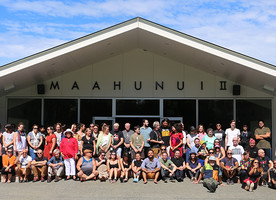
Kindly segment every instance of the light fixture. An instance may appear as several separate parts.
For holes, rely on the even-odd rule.
[[[264,84],[263,89],[264,89],[270,92],[274,92],[275,90],[275,88],[271,86],[265,85]]]

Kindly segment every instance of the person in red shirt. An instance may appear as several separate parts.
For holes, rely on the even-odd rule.
[[[170,157],[174,157],[175,150],[177,149],[181,152],[180,153],[181,158],[183,154],[183,137],[182,128],[181,124],[174,124],[174,126],[172,128],[173,131],[171,132],[170,137]]]
[[[66,137],[62,139],[60,146],[60,150],[61,154],[64,159],[65,169],[65,175],[67,176],[66,180],[69,180],[71,177],[72,176],[75,181],[76,179],[76,165],[75,160],[79,159],[78,158],[77,153],[78,155],[78,144],[77,140],[73,137],[74,132],[70,129],[67,129],[64,134],[65,134]]]
[[[45,140],[44,154],[44,158],[45,156],[49,161],[53,155],[53,151],[58,148],[57,143],[57,139],[55,134],[54,133],[54,128],[52,126],[48,126],[50,127],[47,127],[47,132],[48,134]]]

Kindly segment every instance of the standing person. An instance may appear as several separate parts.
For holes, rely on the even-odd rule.
[[[240,144],[244,149],[248,147],[249,146],[249,142],[251,138],[255,138],[254,137],[250,131],[248,131],[248,127],[245,123],[243,126],[243,129],[240,136],[241,137],[240,142]]]
[[[133,160],[131,166],[131,168],[133,172],[133,181],[134,183],[138,183],[141,176],[142,171],[142,167],[141,167],[143,160],[142,161],[141,156],[139,152],[137,153],[136,154],[136,159]]]
[[[170,145],[170,154],[169,152],[170,157],[174,157],[175,150],[178,149],[180,151],[180,155],[182,158],[183,154],[183,138],[182,125],[180,124],[175,124],[172,128],[173,131],[172,131],[169,143]]]
[[[150,134],[150,140],[151,150],[153,151],[155,159],[159,153],[160,149],[160,146],[164,144],[164,140],[163,142],[162,138],[159,128],[160,130],[160,125],[158,121],[155,121],[153,124],[153,129],[151,133]]]
[[[56,149],[53,151],[54,155],[47,163],[48,167],[48,177],[47,181],[48,183],[51,182],[52,178],[52,176],[55,176],[55,182],[58,182],[60,180],[64,173],[64,161],[61,155],[60,156],[60,151],[57,149]]]
[[[233,145],[229,147],[229,150],[233,151],[232,152],[232,156],[237,159],[237,160],[240,165],[240,162],[242,159],[244,151],[243,147],[240,145],[238,145],[238,141],[239,141],[237,137],[234,137],[233,140]]]
[[[81,182],[83,182],[87,180],[96,179],[96,177],[98,174],[98,172],[96,170],[96,162],[94,158],[92,156],[92,150],[88,149],[86,149],[83,151],[84,155],[78,160],[77,165],[78,174],[77,174],[80,179]],[[90,133],[91,131],[91,129],[87,128],[89,131]]]
[[[32,131],[28,133],[27,139],[29,146],[29,153],[32,158],[32,160],[34,160],[36,156],[36,154],[39,148],[40,149],[41,149],[43,141],[43,137],[41,133],[39,132],[38,131],[38,125],[34,124],[33,126],[33,130]]]
[[[170,120],[168,118],[164,118],[161,122],[161,128],[160,132],[161,130],[162,141],[164,141],[164,145],[166,146],[167,152],[169,155],[170,149],[170,134],[172,130],[171,131],[171,127]]]
[[[69,180],[73,175],[73,179],[76,180],[76,167],[75,160],[79,159],[78,158],[77,153],[78,155],[78,144],[77,140],[73,137],[73,131],[69,129],[68,128],[65,132],[65,135],[66,137],[62,139],[62,141],[60,145],[60,151],[63,158],[64,159],[65,169],[66,180]]]
[[[31,170],[31,166],[32,158],[28,155],[27,154],[28,151],[25,149],[23,149],[19,154],[19,155],[15,161],[15,165],[17,165],[16,170],[16,172],[19,178],[19,183],[26,182],[28,182],[28,177],[30,174]]]
[[[258,152],[258,157],[256,158],[259,162],[263,169],[263,175],[260,181],[259,182],[260,185],[267,186],[268,177],[268,173],[269,167],[270,169],[273,165],[272,161],[265,155],[265,151],[263,149],[259,149]]]
[[[190,132],[187,136],[187,140],[186,143],[187,147],[186,156],[186,162],[187,162],[190,156],[190,153],[192,148],[195,144],[194,142],[196,137],[197,138],[199,139],[195,128],[194,126],[193,126],[190,127]]]
[[[37,150],[37,155],[33,160],[31,163],[31,165],[34,176],[33,182],[35,182],[39,181],[39,176],[41,176],[41,182],[44,182],[47,174],[47,158],[43,156],[43,151],[40,149]]]
[[[239,165],[238,161],[234,158],[232,156],[232,151],[230,150],[227,151],[227,156],[221,160],[221,167],[225,176],[226,176],[227,180],[227,184],[234,184],[233,180],[232,180],[235,175],[236,175]]]
[[[18,156],[23,149],[27,149],[27,142],[26,133],[24,131],[24,125],[21,121],[18,125],[18,129],[14,134],[14,151],[16,156]]]
[[[186,168],[188,171],[188,175],[190,178],[192,182],[196,182],[198,179],[200,171],[201,165],[197,157],[196,156],[196,152],[193,152],[193,150],[190,154],[190,158],[189,158],[187,163],[186,161]]]
[[[255,141],[252,137],[249,142],[249,145],[246,149],[249,153],[250,158],[256,158],[258,155],[258,150],[260,150],[256,147],[255,142]]]
[[[209,150],[213,148],[214,146],[214,142],[216,138],[213,134],[213,130],[212,128],[208,128],[207,131],[207,136],[206,134],[203,138],[204,141],[206,141],[206,145]]]
[[[12,148],[8,148],[6,152],[7,154],[8,155],[3,155],[2,160],[3,167],[1,173],[1,174],[3,177],[3,183],[11,183],[11,179],[15,174],[15,162],[16,158],[13,154],[13,152]]]
[[[109,173],[109,182],[111,183],[115,183],[117,182],[117,178],[120,176],[121,166],[119,162],[119,160],[117,156],[116,152],[112,152],[111,155],[110,159],[107,160],[107,169]]]
[[[38,131],[39,129],[39,131],[42,136],[42,143],[40,147],[44,152],[45,140],[45,139],[47,135],[46,130],[44,126],[45,125],[40,125]]]
[[[98,138],[99,132],[99,125],[95,124],[93,129],[92,136],[94,137],[95,141],[96,143]]]
[[[3,147],[2,153],[5,154],[8,149],[10,149],[14,150],[14,133],[12,129],[13,129],[13,128],[11,124],[6,124],[5,127],[5,132],[4,132],[2,137]]]
[[[92,156],[95,156],[96,154],[96,144],[93,136],[91,136],[92,132],[91,134],[91,130],[90,128],[86,128],[85,132],[85,136],[83,137],[82,138],[80,150],[81,154],[82,157],[84,154],[84,150],[88,149],[92,151]]]
[[[237,137],[239,141],[238,142],[239,144],[240,140],[240,130],[236,128],[236,122],[235,120],[231,120],[230,124],[230,128],[226,129],[225,134],[226,135],[225,138],[225,151],[231,146],[233,145],[233,138],[236,137]]]
[[[143,135],[140,134],[140,126],[135,126],[134,129],[134,134],[132,134],[130,138],[131,154],[131,159],[133,160],[135,159],[135,155],[138,151],[141,155],[142,159],[145,158],[144,151],[144,144],[145,144]]]
[[[269,128],[264,126],[264,122],[263,120],[259,120],[258,125],[259,123],[259,127],[255,130],[255,137],[257,141],[257,148],[262,149],[265,151],[265,154],[270,160],[271,156],[271,146],[270,142],[271,136],[271,132]]]
[[[113,128],[113,130],[109,132],[112,134],[113,140],[113,144],[111,144],[111,148],[112,147],[114,151],[116,151],[118,157],[120,158],[122,154],[122,146],[124,142],[124,138],[123,134],[119,129],[119,125],[118,123],[114,123]]]
[[[200,124],[197,129],[197,133],[198,137],[200,140],[201,141],[202,141],[204,136],[207,135],[204,129],[204,126]]]
[[[254,159],[251,163],[250,167],[247,168],[248,177],[247,179],[243,181],[242,186],[245,190],[252,192],[252,191],[257,189],[258,181],[258,180],[261,176],[263,172],[263,170],[258,160],[256,159]]]
[[[124,147],[123,151],[128,153],[130,154],[131,149],[130,142],[130,138],[133,133],[134,135],[134,131],[130,129],[130,123],[126,123],[125,126],[125,130],[122,131],[124,138]]]
[[[150,150],[150,134],[152,130],[149,126],[149,121],[147,119],[143,119],[143,125],[140,129],[140,134],[143,135],[145,143],[144,148],[145,155],[149,154],[148,153],[149,148]]]
[[[89,128],[91,131],[91,133],[93,133],[95,124],[94,123],[90,123]]]
[[[98,155],[98,158],[96,158],[96,164],[98,173],[99,173],[98,177],[101,182],[104,181],[106,181],[108,178],[107,160],[105,157],[105,152],[101,151],[100,151]]]
[[[154,153],[153,150],[149,150],[148,152],[148,156],[143,162],[141,166],[142,168],[142,173],[144,181],[144,184],[147,184],[147,179],[154,179],[154,183],[156,184],[158,183],[158,179],[161,167],[161,165],[158,159],[154,157]]]
[[[188,132],[185,130],[184,123],[181,122],[182,131],[183,137],[183,156],[185,154],[186,150],[186,145]]]
[[[79,123],[77,127],[78,127],[78,130],[74,136],[77,140],[78,142],[78,150],[79,148],[78,153],[78,157],[82,156],[80,155],[81,153],[81,145],[82,139],[85,135],[85,125],[83,123]]]
[[[184,179],[185,170],[186,166],[184,158],[182,157],[179,149],[176,149],[174,153],[174,157],[171,160],[174,164],[176,167],[175,174],[174,172],[174,177],[178,182],[182,182]]]
[[[219,144],[217,144],[224,148],[225,146],[225,132],[226,131],[222,130],[222,127],[220,123],[219,123],[217,124],[216,125],[216,130],[214,130],[214,133],[213,131],[215,137],[219,140]]]
[[[96,150],[97,152],[102,151],[106,153],[106,157],[109,158],[110,152],[110,148],[113,141],[112,136],[112,135],[109,131],[109,126],[107,125],[103,127],[103,132],[99,134],[96,146]]]
[[[60,146],[60,144],[62,140],[64,137],[64,135],[61,129],[61,123],[56,123],[55,126],[55,130],[57,130],[53,133],[56,135],[57,145],[59,148]]]
[[[48,126],[50,127],[47,127],[47,131],[48,135],[46,137],[45,142],[44,153],[44,157],[45,157],[49,160],[53,155],[53,150],[58,148],[57,145],[56,140],[57,142],[56,136],[53,131],[54,131],[54,128],[52,126]]]
[[[78,125],[78,129],[77,133],[82,137],[86,136],[85,135],[85,127],[86,129],[85,124],[81,123],[79,124]]]
[[[174,177],[173,177],[176,170],[176,167],[174,163],[169,159],[168,160],[168,156],[167,152],[163,152],[161,156],[162,156],[160,160],[159,158],[159,161],[161,165],[161,173],[162,181],[163,179],[164,183],[167,183],[167,180],[165,180],[169,177],[171,182],[174,182]]]

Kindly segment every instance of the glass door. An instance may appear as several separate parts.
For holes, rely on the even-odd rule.
[[[110,130],[112,129],[113,125],[115,122],[115,118],[109,117],[93,117],[92,120],[94,124],[98,124],[100,126],[100,130],[103,123],[105,123],[110,126]]]

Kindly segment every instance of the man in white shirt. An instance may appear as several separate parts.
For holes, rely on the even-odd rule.
[[[31,171],[31,167],[30,169],[32,159],[28,154],[27,156],[27,151],[28,150],[24,149],[19,153],[19,155],[16,160],[15,163],[19,165],[18,166],[16,169],[17,174],[19,177],[19,181],[20,183],[24,182],[28,182],[28,175],[29,175]]]
[[[240,130],[236,128],[236,124],[235,120],[231,120],[230,124],[230,128],[226,129],[225,134],[225,149],[226,151],[228,146],[228,148],[233,145],[233,138],[236,137],[238,138],[238,142],[239,144],[240,136]]]
[[[235,137],[233,139],[233,145],[229,147],[229,150],[233,151],[232,152],[232,157],[236,158],[240,166],[240,162],[242,159],[244,151],[244,148],[240,145],[238,145],[239,140],[237,139],[239,138]]]

